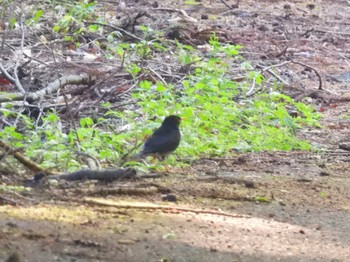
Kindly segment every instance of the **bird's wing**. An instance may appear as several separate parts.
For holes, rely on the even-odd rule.
[[[179,134],[176,132],[161,133],[155,132],[145,143],[142,152],[143,154],[162,153],[169,152],[175,150],[179,143]]]

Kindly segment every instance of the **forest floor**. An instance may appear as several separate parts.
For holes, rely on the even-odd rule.
[[[314,152],[267,152],[239,154],[233,157],[199,159],[187,167],[172,168],[161,176],[149,179],[103,184],[89,181],[52,185],[48,188],[33,189],[20,197],[11,205],[0,205],[0,257],[2,261],[15,251],[24,261],[231,261],[350,261],[350,152],[338,148],[350,140],[349,103],[347,97],[350,87],[350,79],[335,80],[336,76],[350,71],[350,5],[346,0],[284,1],[241,1],[238,8],[230,11],[221,1],[202,1],[197,5],[187,5],[175,3],[158,3],[169,8],[182,8],[191,16],[200,20],[203,14],[222,16],[214,22],[220,24],[222,29],[229,30],[237,43],[244,46],[244,52],[251,59],[257,60],[285,50],[314,68],[321,74],[323,89],[342,100],[313,101],[317,110],[322,114],[321,123],[323,128],[306,129],[298,135],[310,141],[320,151]],[[317,89],[319,82],[315,75],[304,80],[305,92]],[[294,36],[283,41],[276,40],[275,32],[286,34],[293,32]],[[123,188],[135,187],[135,195],[123,194]],[[167,194],[167,198],[176,197],[177,202],[167,202],[161,199]],[[309,30],[307,39],[302,35]],[[112,194],[111,188],[119,192]]]

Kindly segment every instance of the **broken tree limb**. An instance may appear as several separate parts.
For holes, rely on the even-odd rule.
[[[70,75],[64,76],[58,79],[51,83],[46,87],[45,88],[38,91],[26,94],[19,93],[15,93],[1,94],[0,97],[0,103],[5,102],[16,101],[20,101],[24,99],[24,98],[33,100],[34,101],[38,100],[42,97],[46,95],[50,95],[59,89],[67,85],[74,85],[72,84],[79,85],[90,85],[94,84],[96,78],[87,74],[82,74],[84,75]]]
[[[55,174],[51,172],[52,171],[45,170],[34,162],[28,158],[24,156],[20,153],[14,149],[12,147],[1,140],[0,141],[0,147],[11,153],[18,161],[31,170],[35,172],[44,172],[47,174]],[[56,174],[58,173],[54,173]]]
[[[89,180],[95,180],[109,182],[122,179],[128,179],[132,178],[136,176],[136,170],[132,168],[121,168],[120,169],[116,169],[94,170],[88,170],[90,169],[76,171],[71,173],[59,175],[47,176],[46,179],[61,179],[69,181],[75,181],[88,179]]]

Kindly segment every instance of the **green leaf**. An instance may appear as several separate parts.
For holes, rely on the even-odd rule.
[[[9,21],[10,23],[10,28],[11,30],[15,28],[14,27],[17,21],[16,18],[12,17],[12,19],[11,17]]]
[[[64,40],[67,41],[72,41],[73,40],[72,36],[70,36],[66,35],[65,37],[64,35]]]
[[[254,199],[255,201],[265,203],[269,203],[270,201],[267,197],[263,196],[255,196]]]
[[[89,25],[89,31],[93,32],[97,32],[100,28],[100,26],[95,24],[93,25]]]
[[[92,119],[93,118],[87,117],[85,118],[80,119],[80,126],[83,127],[89,127],[93,126],[94,123]]]
[[[35,13],[34,18],[34,19],[37,23],[38,21],[42,16],[43,14],[43,11],[44,10],[40,9]]]
[[[59,118],[56,114],[52,113],[49,113],[46,118],[48,120],[52,123],[54,123],[58,122]]]
[[[161,93],[167,90],[167,88],[162,84],[158,82],[156,86],[156,91]]]
[[[55,25],[57,26],[54,26],[52,30],[54,31],[52,32],[59,32],[61,28],[59,25]]]

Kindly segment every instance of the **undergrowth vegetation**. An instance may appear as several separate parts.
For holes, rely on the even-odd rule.
[[[181,125],[183,137],[179,148],[165,163],[182,163],[177,159],[192,159],[203,157],[233,154],[238,151],[289,150],[309,150],[312,146],[307,142],[297,138],[298,130],[305,127],[318,125],[318,116],[311,107],[301,102],[297,102],[280,92],[277,84],[271,85],[264,82],[264,77],[239,55],[240,46],[222,43],[214,36],[210,39],[206,54],[200,52],[193,47],[169,40],[162,41],[162,35],[146,26],[139,27],[146,37],[137,43],[129,43],[121,41],[115,32],[106,36],[107,43],[104,55],[106,59],[124,59],[125,71],[133,75],[135,86],[130,93],[137,106],[117,111],[111,102],[102,102],[103,115],[96,117],[85,117],[77,120],[77,128],[65,129],[67,123],[52,109],[43,115],[41,125],[23,114],[12,109],[10,104],[0,109],[3,116],[10,123],[14,123],[10,119],[16,118],[15,123],[4,128],[0,133],[2,139],[16,148],[23,147],[25,154],[35,160],[46,168],[57,169],[61,171],[79,169],[82,164],[78,161],[77,151],[97,158],[106,165],[118,165],[127,161],[127,155],[135,153],[145,137],[151,134],[157,128],[164,117],[171,114],[177,114],[184,118]],[[52,30],[66,40],[75,41],[76,45],[80,45],[76,37],[90,30],[96,33],[101,27],[80,25],[87,16],[99,23],[105,23],[101,17],[92,16],[95,5],[91,4],[73,8],[67,13],[62,15]],[[187,74],[181,81],[173,82],[141,80],[140,75],[148,73],[142,62],[167,53],[177,58],[179,65],[188,69]],[[235,81],[236,76],[231,69],[234,65],[243,76]],[[40,21],[41,12],[36,11],[31,23]],[[297,111],[297,117],[290,116],[289,110]],[[80,30],[71,28],[74,23],[79,25]],[[18,128],[18,123],[22,123],[22,129]],[[110,119],[118,120],[115,125]],[[127,163],[132,166],[137,163]]]

